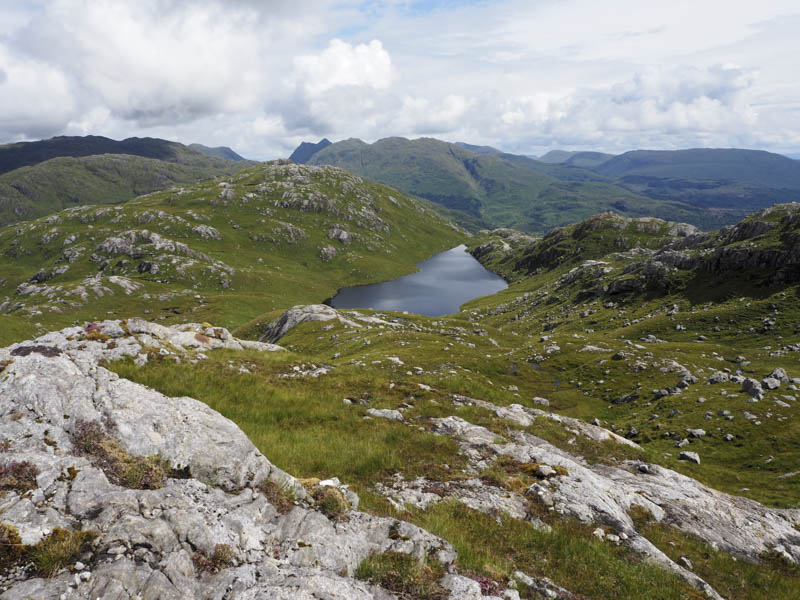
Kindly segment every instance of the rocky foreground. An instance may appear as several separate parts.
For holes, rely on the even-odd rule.
[[[45,598],[324,598],[329,599],[394,598],[393,594],[353,577],[360,563],[370,555],[391,552],[438,560],[449,571],[439,582],[452,598],[483,598],[479,583],[456,573],[454,549],[447,542],[405,522],[356,512],[359,498],[337,480],[300,482],[270,463],[235,424],[193,398],[171,398],[119,377],[101,366],[101,362],[129,357],[142,364],[156,355],[196,361],[215,348],[281,351],[280,345],[236,340],[227,330],[195,323],[169,328],[135,319],[70,328],[0,350],[0,418],[2,422],[0,521],[5,541],[32,548],[60,532],[86,532],[74,559],[44,576],[41,566],[20,557],[2,573],[2,599]],[[767,508],[753,501],[721,493],[666,468],[630,461],[619,467],[593,465],[524,431],[537,417],[556,421],[575,435],[630,445],[634,444],[602,428],[517,404],[502,408],[473,398],[455,397],[453,403],[471,403],[492,411],[511,425],[510,438],[501,443],[493,432],[454,416],[436,420],[435,432],[456,438],[476,477],[447,483],[399,480],[378,488],[399,510],[452,498],[484,512],[499,510],[537,526],[548,527],[525,509],[525,501],[599,526],[597,536],[626,546],[676,572],[712,597],[720,596],[691,570],[691,564],[676,564],[638,533],[630,514],[635,505],[648,511],[655,520],[671,524],[743,559],[756,559],[765,552],[776,552],[793,562],[800,561],[800,511]],[[539,465],[541,480],[518,494],[482,482],[476,475],[487,466],[504,459]],[[275,342],[302,321],[375,319],[320,306],[295,307],[266,331],[264,338]],[[572,598],[568,591],[518,572],[517,578],[549,598]],[[371,416],[406,422],[400,410],[373,410]],[[515,590],[507,589],[504,598],[519,598]],[[5,553],[4,562],[12,564],[13,553]]]

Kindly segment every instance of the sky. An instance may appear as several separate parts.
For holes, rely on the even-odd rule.
[[[800,2],[793,0],[441,0],[0,0],[0,143],[64,135],[147,136],[231,147],[246,157],[259,160],[288,156],[300,142],[357,137],[369,142],[388,136],[423,137],[490,145],[513,153],[539,155],[554,148],[618,153],[638,148],[741,147],[800,154]]]

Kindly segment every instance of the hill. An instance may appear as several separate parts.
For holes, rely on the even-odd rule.
[[[667,151],[640,150],[623,153],[595,167],[596,171],[604,175],[618,178],[636,176],[693,180],[715,180],[796,190],[800,189],[800,164],[784,156],[760,150],[728,149],[715,149],[704,148],[698,149]]]
[[[51,214],[68,207],[101,204],[116,204],[128,201],[137,196],[167,188],[174,185],[187,184],[217,176],[231,174],[253,163],[208,157],[195,152],[180,155],[180,162],[162,160],[122,154],[109,154],[79,157],[63,157],[50,159],[32,166],[22,167],[0,175],[0,225]]]
[[[214,147],[210,147],[197,143],[193,143],[188,146],[192,150],[194,150],[211,157],[219,158],[236,161],[245,161],[246,159],[241,156],[230,148],[225,146]]]
[[[698,207],[752,210],[768,207],[773,204],[800,200],[800,163],[784,156],[762,151],[734,149],[693,149],[673,151],[636,151],[625,153],[592,168],[598,173],[613,178],[617,184],[629,190],[656,199],[681,201]]]
[[[0,174],[25,166],[33,165],[57,157],[79,157],[103,154],[125,154],[173,162],[190,163],[202,158],[202,154],[179,143],[155,138],[130,138],[118,141],[100,136],[62,136],[44,140],[0,145]]]
[[[49,326],[114,311],[172,319],[181,314],[236,327],[264,312],[288,302],[321,302],[343,286],[389,278],[414,270],[414,264],[436,252],[459,244],[466,236],[427,207],[396,192],[331,167],[317,167],[272,163],[245,169],[233,175],[149,194],[115,206],[77,206],[44,218],[0,229],[0,313],[6,333],[29,329],[32,318]]]
[[[616,155],[598,152],[578,152],[561,162],[565,165],[582,168],[588,168],[590,169],[598,167],[609,160],[615,157]]]
[[[507,154],[478,154],[458,145],[429,138],[410,140],[403,138],[386,138],[371,144],[355,139],[337,142],[314,154],[309,164],[330,164],[392,186],[406,193],[433,201],[451,210],[460,211],[495,227],[510,227],[533,233],[540,232],[585,218],[600,211],[615,210],[626,216],[672,216],[705,228],[711,228],[733,222],[745,213],[734,211],[711,211],[676,202],[664,202],[633,193],[613,184],[609,178],[585,169],[547,164],[525,157]],[[458,219],[462,225],[469,226],[469,219]]]
[[[462,142],[457,142],[454,144],[472,152],[479,154],[496,155],[501,155],[506,153],[493,147],[489,146],[482,146],[470,144]]]
[[[551,164],[561,164],[579,152],[577,151],[566,151],[557,149],[555,150],[551,150],[537,159],[535,159],[541,162]]]

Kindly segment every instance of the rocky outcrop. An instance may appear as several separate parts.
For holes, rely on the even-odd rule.
[[[171,398],[122,378],[98,365],[98,361],[140,356],[145,346],[177,356],[190,349],[251,347],[269,351],[276,348],[257,343],[244,344],[222,329],[192,325],[171,329],[133,318],[127,322],[109,321],[64,330],[0,350],[0,416],[7,450],[1,455],[2,464],[27,463],[38,472],[29,490],[10,490],[0,501],[1,522],[17,529],[23,544],[35,544],[55,529],[90,531],[96,537],[80,558],[81,565],[59,571],[51,578],[34,577],[29,569],[19,569],[3,581],[2,600],[78,598],[130,599],[135,598],[190,599],[204,598],[347,599],[386,599],[396,597],[352,577],[358,564],[371,553],[398,552],[452,564],[456,555],[448,543],[410,524],[347,510],[342,518],[332,519],[319,511],[298,481],[270,463],[235,424],[193,398]],[[148,489],[130,489],[114,483],[104,466],[77,450],[87,423],[96,423],[116,439],[123,451],[134,457],[158,456],[168,470],[163,485]],[[295,497],[293,503],[279,511],[267,496],[265,482],[274,482]],[[354,495],[342,487],[342,491],[355,503]],[[220,555],[218,564],[208,559]]]
[[[589,523],[596,523],[613,528],[615,535],[637,553],[674,571],[713,597],[719,598],[715,591],[687,568],[674,562],[637,531],[630,513],[637,506],[650,513],[655,520],[675,527],[739,557],[757,561],[763,553],[775,551],[794,563],[800,561],[800,539],[796,528],[800,523],[800,510],[771,509],[751,500],[722,493],[703,485],[691,478],[660,466],[629,461],[617,467],[587,462],[526,431],[534,428],[537,417],[560,421],[569,431],[598,441],[611,440],[631,446],[635,444],[600,427],[518,405],[503,407],[464,397],[455,397],[456,403],[471,404],[491,411],[511,425],[503,441],[494,432],[455,416],[433,420],[435,432],[457,439],[476,476],[503,456],[522,464],[531,463],[550,469],[541,474],[542,481],[532,485],[525,495],[548,510]],[[400,510],[406,505],[420,508],[450,497],[483,512],[502,511],[515,518],[530,520],[535,527],[548,527],[526,512],[524,495],[488,485],[477,478],[435,485],[424,479],[409,481],[397,477],[392,484],[377,487]],[[700,461],[694,452],[693,456],[687,460]]]

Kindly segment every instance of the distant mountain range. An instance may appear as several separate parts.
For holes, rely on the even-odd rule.
[[[760,151],[732,149],[703,149],[672,151],[632,151],[617,156],[598,152],[551,151],[536,160],[485,146],[444,142],[429,138],[416,139],[388,138],[369,144],[355,138],[331,144],[326,139],[318,144],[303,143],[292,156],[294,161],[335,165],[443,205],[462,225],[474,229],[481,227],[511,227],[534,233],[577,221],[608,209],[629,217],[653,216],[685,221],[707,230],[736,222],[749,212],[777,203],[800,200],[800,163],[778,154]]]
[[[120,141],[98,136],[58,137],[47,140],[0,145],[0,225],[38,217],[72,206],[87,204],[114,204],[177,184],[189,183],[221,175],[231,174],[254,163],[246,160],[228,148],[209,148],[199,145],[188,146],[156,138],[131,138]]]

